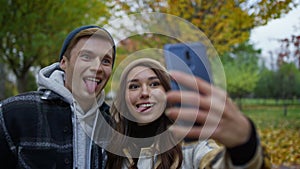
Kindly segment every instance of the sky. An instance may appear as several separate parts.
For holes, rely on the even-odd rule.
[[[262,49],[262,56],[266,61],[268,65],[266,66],[270,66],[271,62],[269,51],[270,51],[274,52],[277,48],[277,51],[280,47],[280,44],[276,39],[290,38],[292,34],[293,35],[300,35],[300,7],[296,8],[280,18],[270,21],[267,25],[258,27],[252,30],[251,32],[250,41],[254,44],[257,49]],[[297,25],[298,31],[294,30]]]

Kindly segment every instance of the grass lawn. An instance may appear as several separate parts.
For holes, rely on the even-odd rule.
[[[287,107],[287,114],[286,116],[284,115],[283,106],[256,106],[252,105],[250,106],[244,105],[242,109],[243,112],[254,121],[259,129],[270,129],[268,128],[275,129],[291,129],[300,130],[300,105],[291,105]]]
[[[266,104],[263,102],[258,104],[254,104],[250,101],[242,103],[242,109],[243,113],[252,119],[256,125],[260,135],[262,144],[265,146],[271,158],[271,162],[275,167],[278,166],[283,165],[288,167],[297,165],[300,169],[300,104],[292,104],[287,107],[287,115],[285,116],[283,112],[283,106],[281,105],[270,103],[272,104]]]

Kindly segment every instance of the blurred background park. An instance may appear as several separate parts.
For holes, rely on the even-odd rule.
[[[253,119],[257,126],[264,145],[269,153],[273,168],[300,168],[300,13],[300,0],[125,0],[88,0],[54,0],[50,1],[34,0],[0,0],[0,36],[1,40],[0,49],[0,100],[20,93],[37,89],[36,80],[37,72],[43,67],[57,61],[61,45],[68,32],[77,27],[85,24],[112,25],[118,18],[132,14],[150,12],[157,12],[169,14],[180,17],[191,23],[205,34],[217,52],[225,71],[227,91],[246,115]],[[131,53],[148,48],[161,48],[167,42],[166,37],[152,34],[127,37],[117,42],[117,65]],[[293,27],[292,31],[285,35],[273,34],[267,49],[263,49],[263,44],[259,44],[259,36],[255,36],[256,30],[273,21],[283,18],[291,12],[298,9],[298,18],[294,25],[281,25],[272,29],[283,29],[287,26]],[[117,25],[121,31],[116,33],[122,34],[122,31],[133,31],[126,25]],[[111,96],[113,87],[106,87],[106,93]],[[274,41],[276,45],[270,45]]]

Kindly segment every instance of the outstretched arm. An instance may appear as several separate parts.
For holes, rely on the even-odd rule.
[[[181,137],[185,135],[190,138],[209,139],[213,139],[225,146],[227,151],[231,157],[233,163],[246,163],[253,159],[255,155],[260,148],[258,137],[257,137],[254,125],[239,109],[229,97],[225,91],[208,83],[201,79],[179,72],[174,71],[170,73],[174,79],[179,83],[195,91],[171,91],[167,93],[168,102],[172,104],[181,103],[189,106],[180,108],[176,107],[169,108],[166,112],[167,116],[175,120],[177,118],[198,123],[200,125],[189,128],[184,126],[174,125],[170,128],[176,135]]]

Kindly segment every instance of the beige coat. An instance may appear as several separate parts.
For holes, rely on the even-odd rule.
[[[234,166],[231,162],[230,156],[226,151],[226,149],[222,146],[217,145],[212,139],[207,141],[200,141],[187,144],[182,143],[183,159],[181,169],[240,169],[259,169],[263,168],[262,166],[264,159],[263,160],[262,150],[261,146],[259,145],[253,158],[246,164],[242,166]],[[142,148],[137,166],[140,169],[155,169],[160,163],[160,159],[156,158],[159,156],[155,155],[153,156],[149,155],[153,147],[147,148]],[[123,150],[127,156],[127,160],[122,167],[125,169],[132,165],[133,161],[130,155],[126,149]]]

